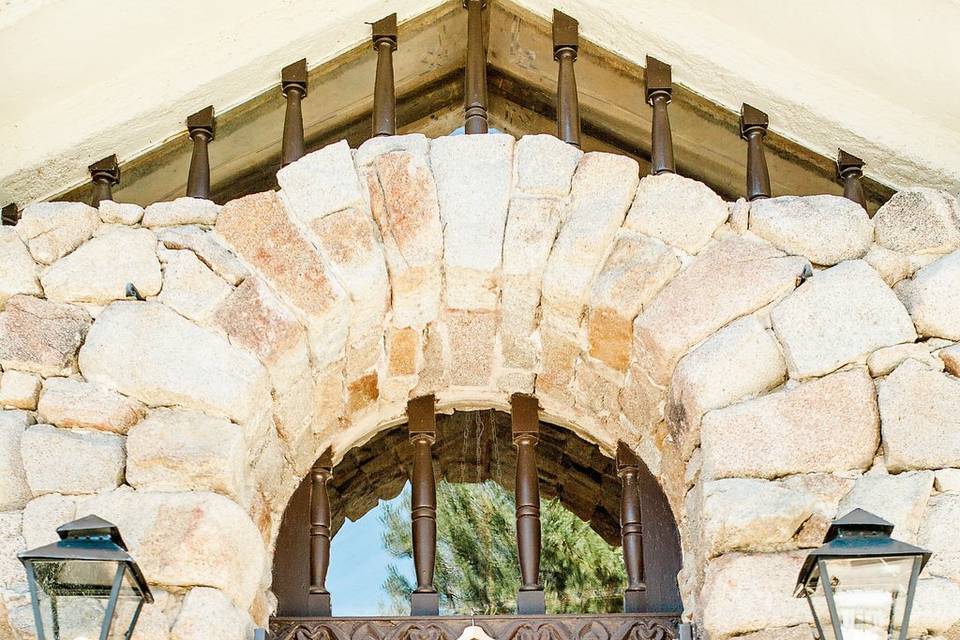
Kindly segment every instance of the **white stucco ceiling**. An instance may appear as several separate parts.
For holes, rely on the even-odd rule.
[[[442,0],[275,0],[150,0],[0,0],[0,201],[26,202],[48,196],[86,179],[86,165],[115,151],[123,161],[181,131],[186,114],[211,103],[221,112],[275,85],[281,66],[304,55],[312,67],[368,39],[368,22],[396,10],[402,21],[440,4]],[[917,183],[960,190],[960,15],[958,0],[872,0],[780,2],[745,0],[517,0],[521,6],[547,17],[555,6],[581,20],[581,35],[636,62],[649,53],[673,65],[674,80],[734,110],[745,100],[769,112],[771,128],[819,152],[833,156],[838,145],[868,160],[867,174],[896,187]]]

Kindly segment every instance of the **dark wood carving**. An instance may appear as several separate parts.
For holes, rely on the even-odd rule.
[[[574,66],[578,51],[578,21],[554,8],[553,15],[553,43],[554,57],[558,62],[557,109],[557,137],[564,141],[577,147],[581,146],[581,130],[577,87]]]
[[[645,89],[647,102],[652,106],[653,110],[651,137],[651,174],[656,175],[662,173],[674,173],[676,169],[674,161],[672,136],[669,119],[668,108],[672,95],[672,74],[670,66],[647,55],[646,62]]]
[[[467,55],[465,71],[465,91],[464,95],[465,117],[464,130],[466,134],[482,134],[488,132],[488,123],[487,108],[488,100],[486,70],[486,53],[483,35],[483,10],[486,6],[486,0],[462,0],[468,12],[467,47]]]
[[[523,614],[543,614],[545,610],[544,591],[539,581],[541,544],[540,500],[539,482],[535,447],[539,441],[538,401],[536,397],[523,394],[514,394],[511,398],[512,435],[517,451],[517,459],[515,493],[518,552],[521,576],[521,584],[518,596],[518,613]]]
[[[301,158],[305,153],[304,131],[301,100],[307,96],[307,83],[308,77],[306,59],[301,59],[281,69],[281,89],[286,101],[284,124],[281,149],[281,168]]]
[[[844,197],[860,205],[866,210],[866,199],[862,183],[864,161],[857,157],[841,149],[838,152],[837,164],[838,176],[844,187]]]
[[[753,106],[743,103],[741,113],[741,136],[748,142],[747,175],[747,197],[750,201],[762,198],[769,198],[771,194],[770,180],[764,150],[764,139],[768,126],[768,115]]]
[[[644,578],[642,522],[639,483],[640,460],[632,450],[622,442],[618,442],[616,459],[618,472],[621,481],[621,530],[622,550],[628,582],[624,595],[624,613],[638,613],[646,609],[646,586]]]
[[[327,485],[332,476],[332,465],[331,452],[328,450],[316,461],[311,470],[310,521],[310,583],[308,601],[311,615],[331,616],[331,598],[325,584],[329,564],[331,532],[331,513]]]
[[[211,189],[208,143],[214,139],[215,129],[214,110],[213,106],[208,106],[187,117],[187,126],[189,135],[193,143],[193,150],[189,169],[186,192],[186,196],[203,199],[210,199]]]
[[[396,135],[396,102],[394,82],[393,53],[397,48],[397,14],[394,13],[372,24],[372,38],[377,57],[372,120],[372,136]]]
[[[411,596],[411,611],[413,615],[439,615],[439,596],[434,586],[434,578],[436,547],[436,488],[431,449],[436,437],[435,397],[430,395],[410,400],[407,408],[410,439],[414,446],[414,455],[411,494],[411,511],[413,551],[417,588]]]
[[[381,617],[353,618],[273,618],[270,622],[271,640],[456,640],[468,626],[477,625],[495,640],[677,640],[679,617],[675,614],[611,614],[591,615],[573,614],[546,617],[504,616],[455,616],[438,618],[424,617],[389,618]]]
[[[117,157],[115,154],[89,165],[88,169],[91,175],[92,185],[91,207],[99,207],[100,202],[104,200],[112,200],[112,186],[119,184],[120,172]]]

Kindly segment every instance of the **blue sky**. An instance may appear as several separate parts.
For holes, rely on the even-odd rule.
[[[381,540],[381,529],[379,517],[384,501],[376,508],[371,510],[356,522],[346,521],[331,541],[331,559],[326,586],[331,593],[333,613],[338,616],[380,615],[380,603],[387,604],[388,598],[381,587],[387,575],[387,567],[393,560],[384,549]],[[406,561],[395,561],[399,569],[413,580],[412,560]],[[386,504],[395,504],[401,500],[401,494]]]

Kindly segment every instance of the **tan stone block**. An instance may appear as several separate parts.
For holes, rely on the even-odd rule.
[[[903,306],[875,271],[863,261],[851,260],[818,272],[772,310],[770,315],[774,331],[783,347],[791,377],[800,378],[824,375],[846,364],[859,361],[878,348],[916,340],[916,332]]]
[[[960,208],[955,197],[944,191],[929,188],[915,187],[897,193],[877,211],[874,217],[877,243],[889,249],[907,254],[944,253],[960,247]]]
[[[201,262],[194,252],[185,250],[171,250],[164,253],[164,269],[163,288],[157,299],[189,319],[203,324],[233,291],[232,287]]]
[[[387,335],[388,345],[387,349],[388,367],[388,373],[392,376],[402,376],[415,374],[417,370],[417,360],[420,338],[420,332],[410,328],[389,328]]]
[[[894,525],[896,539],[915,544],[922,517],[934,486],[934,473],[930,471],[918,471],[891,475],[880,473],[869,473],[857,479],[852,489],[841,501],[838,507],[838,514],[843,515],[855,509],[860,508],[881,517]]]
[[[577,341],[565,334],[547,325],[541,326],[542,356],[540,371],[536,383],[537,395],[552,396],[558,400],[569,405],[573,404],[572,384],[577,362],[580,356],[581,349]]]
[[[160,229],[157,233],[158,238],[165,248],[173,250],[192,250],[202,262],[231,285],[238,285],[250,274],[246,266],[242,264],[238,258],[228,250],[214,232],[205,230],[198,226],[179,226]]]
[[[297,161],[277,171],[277,181],[282,190],[284,200],[289,204],[298,218],[308,225],[332,213],[346,209],[363,206],[359,180],[348,143],[342,140],[305,155]]]
[[[141,420],[145,413],[145,407],[139,402],[94,383],[71,378],[48,378],[44,384],[38,408],[38,415],[41,421],[67,428],[84,428],[126,434],[129,428]]]
[[[5,226],[0,228],[0,284],[0,305],[4,304],[9,297],[17,294],[42,295],[42,291],[37,276],[37,267],[26,246],[17,234],[14,227]]]
[[[36,408],[42,382],[40,377],[34,374],[27,373],[14,370],[6,370],[0,378],[0,407],[32,410]]]
[[[931,370],[914,360],[907,360],[885,379],[878,383],[878,395],[886,466],[893,472],[913,469],[933,469],[960,466],[960,381],[937,371]]]
[[[423,366],[419,374],[419,378],[414,392],[415,396],[430,394],[445,389],[448,383],[450,375],[447,362],[447,334],[446,327],[438,323],[427,326],[423,338]]]
[[[45,264],[51,264],[75,249],[92,236],[99,224],[99,216],[97,210],[83,203],[75,202],[39,202],[25,207],[15,228],[16,232],[27,245],[34,259]]]
[[[121,436],[93,430],[61,429],[49,425],[39,424],[30,427],[24,432],[21,441],[21,450],[27,481],[33,494],[56,493],[75,494],[94,493],[115,488],[123,482],[125,460],[124,441]]]
[[[661,242],[627,231],[621,231],[617,235],[610,253],[591,287],[590,298],[590,311],[587,322],[589,353],[618,371],[625,372],[628,366],[633,332],[633,321],[643,308],[680,268],[680,263],[672,251]]]
[[[677,362],[687,350],[735,318],[751,313],[785,296],[795,288],[804,274],[809,272],[809,263],[803,258],[787,257],[765,242],[734,236],[703,251],[692,264],[679,274],[657,294],[638,317],[634,325],[634,353],[638,361],[656,383],[666,385]]]
[[[491,380],[496,337],[499,319],[499,312],[486,312],[449,310],[443,315],[448,329],[450,353],[450,384],[462,386],[488,386]]]
[[[960,251],[956,251],[919,270],[911,280],[905,280],[898,284],[895,290],[907,309],[920,335],[939,337],[954,340],[960,340]]]
[[[446,284],[446,306],[455,309],[493,310],[496,306],[499,290],[499,275],[513,168],[514,138],[503,134],[490,134],[482,136],[445,136],[431,141],[431,165],[436,183],[444,241],[443,261]]]
[[[143,227],[158,227],[196,224],[213,226],[222,207],[208,199],[190,197],[182,197],[168,202],[158,202],[150,205],[145,209],[142,220]]]
[[[77,353],[91,323],[90,316],[83,310],[77,307],[38,299],[30,296],[17,295],[9,298],[0,318],[0,364],[5,369],[10,368],[38,374],[43,376],[68,375],[77,371]]]
[[[664,173],[657,175],[648,175],[641,180],[625,223],[625,227],[658,239],[691,254],[699,252],[709,241],[715,230],[727,220],[729,213],[726,203],[706,185],[674,173]]]
[[[623,222],[639,181],[637,162],[625,157],[592,151],[582,157],[573,178],[569,203],[563,213],[560,231],[551,251],[543,278],[543,301],[559,314],[578,321],[587,300],[591,281],[607,253],[617,231]]]
[[[569,191],[572,176],[583,153],[578,148],[564,142],[551,134],[524,135],[516,144],[514,164],[514,192],[536,197],[564,197]]]
[[[379,389],[378,376],[376,372],[370,372],[365,375],[348,383],[347,388],[348,397],[347,400],[347,411],[348,415],[352,416],[366,409],[375,403],[379,397]]]
[[[344,351],[348,329],[349,307],[347,295],[325,265],[318,251],[297,225],[292,222],[274,191],[249,196],[227,203],[217,221],[216,230],[239,255],[258,269],[280,295],[303,315],[317,366],[336,361]]]
[[[872,464],[879,442],[879,418],[873,382],[865,368],[860,367],[835,373],[820,379],[707,413],[703,418],[701,434],[704,476],[708,478],[741,477],[776,478],[794,473],[829,472],[865,469]]]
[[[955,345],[938,351],[938,355],[943,362],[945,370],[952,375],[956,377],[960,377],[960,345]]]

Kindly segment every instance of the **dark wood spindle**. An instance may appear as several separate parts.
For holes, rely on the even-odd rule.
[[[210,171],[208,147],[208,143],[214,139],[215,131],[214,110],[213,106],[208,106],[187,117],[187,126],[190,138],[193,142],[193,150],[189,169],[186,192],[187,197],[210,199]]]
[[[513,441],[517,449],[517,462],[515,492],[517,535],[517,542],[522,584],[518,593],[518,614],[525,615],[545,613],[545,598],[540,578],[541,531],[539,482],[535,447],[539,441],[539,407],[536,397],[522,394],[514,394],[511,398],[511,413]]]
[[[328,449],[315,463],[311,470],[310,514],[310,583],[308,599],[308,608],[311,615],[328,618],[331,614],[331,597],[325,585],[330,555],[331,525],[331,515],[327,484],[332,477],[332,455]]]
[[[862,182],[864,161],[857,157],[839,148],[838,153],[837,162],[838,178],[842,182],[844,189],[844,197],[860,205],[866,210],[866,200]]]
[[[9,203],[2,208],[2,226],[12,226],[16,225],[19,219],[19,212],[16,203]]]
[[[669,120],[668,107],[672,97],[672,75],[671,66],[647,55],[646,62],[645,87],[646,99],[653,109],[652,120],[651,147],[651,174],[656,175],[663,173],[675,173],[675,168],[671,128]]]
[[[745,103],[742,106],[740,122],[741,128],[741,135],[748,143],[747,176],[747,197],[749,201],[771,197],[770,179],[764,152],[764,140],[769,123],[767,114],[752,106]]]
[[[624,595],[624,613],[636,613],[644,611],[646,604],[646,587],[644,577],[642,525],[642,516],[639,486],[639,470],[640,460],[632,450],[622,442],[619,441],[616,456],[618,474],[621,479],[621,528],[622,550],[628,582]]]
[[[396,135],[396,102],[394,82],[393,53],[397,48],[397,14],[394,13],[372,24],[372,38],[374,48],[377,53],[377,63],[374,93],[372,136]]]
[[[302,99],[307,96],[307,66],[306,59],[301,59],[281,69],[281,89],[286,101],[286,106],[282,139],[281,156],[281,167],[287,166],[301,158],[305,153],[304,131],[301,104]]]
[[[554,8],[553,15],[553,42],[554,58],[559,62],[557,93],[557,137],[564,141],[577,147],[581,146],[581,130],[577,89],[574,66],[578,51],[578,21]]]
[[[91,175],[92,185],[91,207],[99,207],[100,202],[104,200],[112,200],[112,187],[120,182],[120,169],[118,163],[117,156],[114,154],[89,165],[88,169]]]
[[[413,551],[417,588],[411,595],[411,616],[428,616],[439,615],[439,596],[434,586],[434,578],[436,547],[436,489],[431,448],[436,438],[435,396],[429,395],[410,400],[407,407],[409,436],[414,448],[414,454],[411,499],[411,512]]]
[[[463,4],[468,12],[467,55],[465,73],[465,123],[464,130],[466,134],[482,134],[488,132],[487,109],[488,100],[486,72],[486,54],[483,35],[483,10],[486,6],[486,0],[464,0]]]

